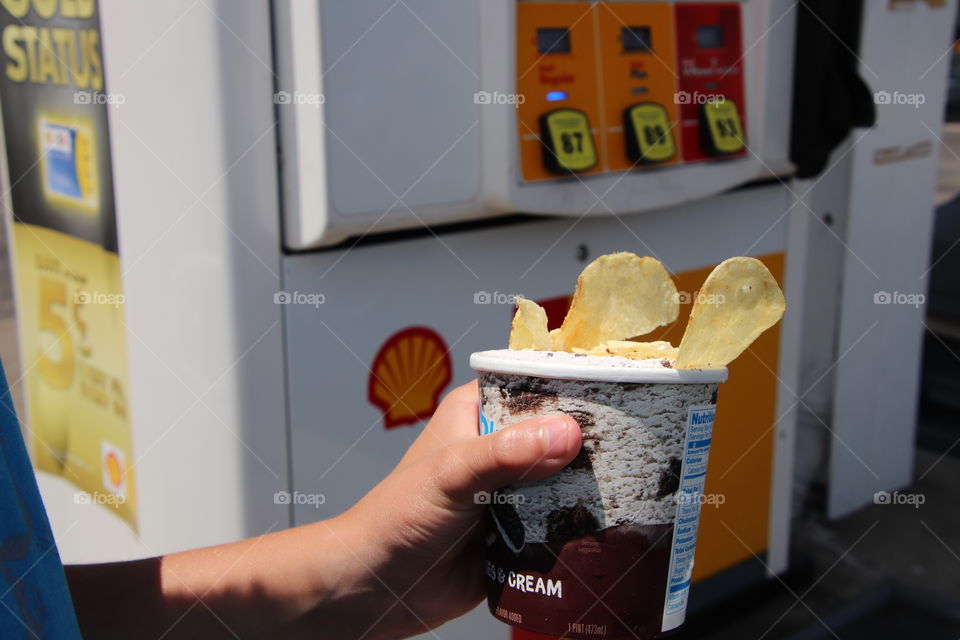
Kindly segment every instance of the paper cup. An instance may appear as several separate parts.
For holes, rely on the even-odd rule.
[[[488,606],[495,617],[511,625],[542,634],[587,639],[651,639],[678,628],[684,621],[718,387],[727,378],[727,369],[676,370],[657,362],[550,352],[496,350],[474,353],[469,363],[479,374],[481,434],[488,434],[534,416],[565,413],[580,423],[584,441],[579,455],[557,474],[539,481],[505,487],[484,498],[489,504],[484,520]]]

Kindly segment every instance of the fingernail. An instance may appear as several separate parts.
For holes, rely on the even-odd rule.
[[[541,437],[544,443],[545,458],[560,458],[567,454],[569,435],[569,420],[565,418],[547,419],[541,426]]]

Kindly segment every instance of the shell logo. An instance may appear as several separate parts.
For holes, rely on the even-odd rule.
[[[116,495],[124,495],[126,475],[125,460],[123,452],[117,448],[103,441],[101,447],[102,469],[102,480],[104,488],[108,491]]]
[[[441,394],[452,378],[452,362],[446,343],[438,333],[427,327],[415,326],[400,330],[387,339],[377,352],[372,364],[368,385],[368,400],[382,412],[386,429],[408,424],[412,425],[431,416],[437,408]]]

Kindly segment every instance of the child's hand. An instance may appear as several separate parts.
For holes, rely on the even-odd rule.
[[[562,415],[532,419],[490,435],[478,436],[478,389],[475,381],[449,392],[421,435],[413,443],[396,468],[364,498],[336,521],[336,532],[363,569],[357,587],[368,593],[377,593],[379,605],[364,613],[366,638],[396,638],[423,632],[472,609],[484,596],[482,523],[483,505],[474,498],[478,492],[491,492],[509,483],[533,481],[556,472],[574,458],[581,446],[581,430],[572,418]]]
[[[580,450],[581,436],[577,423],[567,416],[533,419],[488,436],[478,437],[477,385],[474,381],[451,392],[395,469],[353,508],[336,518],[236,542],[136,561],[68,567],[67,573],[74,603],[85,638],[117,640],[133,637],[229,639],[238,638],[335,638],[347,640],[376,640],[401,638],[425,631],[472,609],[483,597],[482,505],[474,501],[476,492],[490,492],[509,483],[537,480],[564,467]]]

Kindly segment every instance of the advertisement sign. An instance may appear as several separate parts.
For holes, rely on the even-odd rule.
[[[0,0],[0,30],[2,34],[2,69],[0,91],[6,159],[7,191],[5,203],[13,259],[18,321],[27,403],[27,435],[35,468],[63,477],[85,493],[78,495],[113,511],[136,529],[136,503],[130,423],[127,404],[128,392],[123,294],[117,240],[107,110],[121,107],[124,98],[107,93],[104,78],[98,8],[96,0]]]

